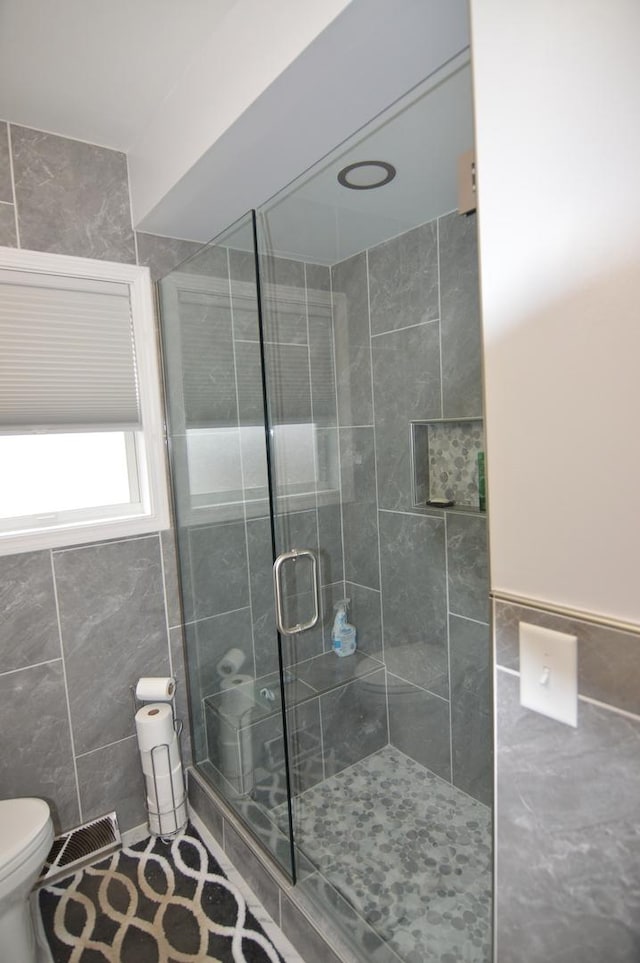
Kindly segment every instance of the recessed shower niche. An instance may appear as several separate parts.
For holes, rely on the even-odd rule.
[[[484,422],[479,416],[463,419],[437,419],[411,422],[411,443],[413,474],[413,503],[416,508],[438,509],[448,508],[473,512],[484,512],[486,508],[484,455],[485,451]]]

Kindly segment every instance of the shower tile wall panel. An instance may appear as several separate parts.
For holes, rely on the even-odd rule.
[[[447,517],[447,542],[449,609],[454,614],[485,623],[489,621],[489,597],[488,554],[486,521],[484,517],[449,513]]]
[[[397,331],[382,334],[372,339],[373,381],[375,412],[375,432],[378,478],[378,499],[380,508],[392,510],[412,510],[412,474],[409,420],[439,417],[441,408],[439,325],[435,322],[423,324]]]
[[[60,658],[53,661],[0,675],[0,718],[2,726],[2,747],[0,753],[0,784],[3,798],[38,796],[51,803],[56,829],[69,828],[79,821],[78,795],[74,765],[74,756],[68,717],[63,663]]]
[[[344,535],[344,567],[345,579],[368,587],[379,589],[378,531],[374,432],[373,427],[340,428],[340,453],[342,496],[342,519]]]
[[[116,809],[123,830],[144,820],[144,798],[138,766],[130,687],[139,675],[172,670],[184,681],[181,630],[175,560],[170,533],[163,533],[162,546],[158,535],[54,551],[31,552],[0,558],[0,727],[4,736],[0,750],[0,783],[3,797],[38,795],[51,803],[57,830],[67,829],[86,819]],[[126,161],[122,153],[11,125],[11,141],[20,247],[41,251],[136,263],[134,237],[130,217]],[[0,123],[0,244],[17,245],[7,124]],[[141,263],[153,263],[158,274],[184,256],[184,243],[143,235]],[[179,705],[185,710],[183,682]],[[189,754],[187,733],[182,744]],[[171,649],[167,632],[173,626]]]
[[[158,536],[61,551],[53,553],[62,642],[69,693],[70,712],[76,752],[80,754],[123,739],[134,733],[131,694],[128,689],[141,675],[168,676],[170,666],[165,605],[163,594],[161,551]],[[118,665],[118,673],[112,675],[113,666]]]
[[[129,263],[135,263],[134,233],[131,224],[126,155],[120,152],[11,124],[11,140],[16,201],[21,246],[29,249]]]
[[[439,237],[443,382],[443,416],[449,418],[481,416],[483,412],[481,363],[482,357],[481,330],[479,320],[479,296],[476,215],[460,216],[454,213],[439,219],[438,226]]]
[[[193,256],[201,249],[201,245],[195,242],[153,235],[141,232],[136,232],[136,239],[139,264],[150,267],[152,280],[156,281],[174,269],[184,260]]]
[[[5,203],[0,203],[0,245],[7,247],[17,247],[17,240],[15,220],[15,210],[13,205]]]
[[[382,660],[382,633],[381,594],[379,590],[372,589],[346,580],[345,587],[346,596],[350,599],[350,619],[357,627],[357,645],[359,650],[370,655]]]
[[[373,335],[437,319],[439,315],[437,224],[434,220],[372,248],[368,253],[370,302],[371,306],[371,331]]]
[[[323,695],[320,700],[326,777],[332,775],[344,769],[386,745],[388,740],[385,681],[385,672],[381,668],[361,680],[357,680]]]
[[[490,801],[491,744],[488,728],[488,595],[485,517],[446,512],[432,515],[413,509],[410,420],[482,416],[477,257],[475,243],[475,215],[465,218],[453,213],[419,227],[332,267],[346,587],[362,650],[382,657],[387,667],[390,743],[485,802]]]
[[[493,742],[490,633],[487,625],[474,621],[449,615],[452,768],[454,783],[470,795],[490,805],[492,797],[493,775]]]
[[[13,189],[11,176],[10,157],[8,130],[8,125],[4,122],[0,122],[0,202],[11,204],[13,203]]]
[[[103,799],[109,798],[118,814],[119,824],[127,826],[137,826],[146,821],[144,777],[141,770],[137,739],[133,736],[77,758],[79,792],[84,820],[90,820],[103,814]]]
[[[449,732],[449,703],[444,699],[425,691],[421,688],[389,673],[388,678],[388,695],[390,738],[391,744],[447,781],[451,782],[451,754]]]
[[[445,698],[449,695],[447,636],[445,524],[443,519],[400,513],[379,512],[380,530],[384,643],[385,660],[389,671]]]
[[[497,671],[497,963],[542,963],[551,959],[571,963],[635,963],[640,957],[640,777],[637,761],[640,755],[640,716],[621,715],[610,706],[578,702],[578,726],[574,729],[521,707],[519,699],[519,678]],[[510,606],[499,604],[503,616],[518,617],[519,611],[509,613]],[[579,658],[582,633],[589,630],[589,623],[579,622]],[[615,664],[614,672],[622,674],[623,664]],[[502,630],[498,624],[497,642]]]
[[[3,614],[0,624],[0,674],[31,665],[59,659],[61,655],[53,577],[50,553],[42,551],[0,558],[0,610]]]
[[[352,426],[371,426],[373,422],[373,408],[371,378],[371,353],[368,303],[366,254],[359,254],[334,266],[331,271],[332,281],[338,415],[338,422],[341,427]]]

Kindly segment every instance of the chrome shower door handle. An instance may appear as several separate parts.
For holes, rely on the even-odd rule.
[[[273,570],[275,600],[276,620],[278,631],[283,635],[292,636],[314,627],[319,619],[318,563],[316,553],[309,549],[293,549],[279,555],[274,563]],[[302,558],[307,558],[311,560],[312,574],[312,588],[314,608],[314,614],[310,620],[288,627],[284,625],[283,603],[281,575],[284,564],[290,561],[295,561]]]

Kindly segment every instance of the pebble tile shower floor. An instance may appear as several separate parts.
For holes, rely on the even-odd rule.
[[[298,846],[327,879],[406,963],[489,963],[491,950],[492,859],[490,810],[389,745],[383,749],[305,792],[295,800],[294,821]],[[278,806],[277,817],[282,820],[285,810]]]

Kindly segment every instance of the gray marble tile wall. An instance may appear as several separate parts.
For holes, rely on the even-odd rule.
[[[478,275],[475,216],[461,217],[453,212],[332,266],[343,520],[345,593],[351,598],[351,616],[358,629],[360,649],[381,658],[386,665],[389,737],[392,744],[481,801],[490,803],[492,794],[491,705],[486,520],[476,512],[426,510],[414,508],[410,430],[411,420],[482,417],[482,399]]]
[[[640,637],[633,633],[529,607],[495,601],[497,739],[497,963],[541,963],[546,960],[567,963],[633,963],[640,958],[640,728]],[[521,707],[519,698],[518,625],[520,620],[577,635],[579,678],[578,725],[575,729]]]
[[[176,673],[179,680],[179,708],[183,717],[187,711],[175,554],[171,531],[143,537],[0,557],[0,603],[3,615],[0,633],[0,727],[4,735],[0,749],[0,795],[7,797],[38,795],[50,802],[58,831],[115,809],[124,830],[145,820],[143,786],[137,756],[130,687],[140,675]],[[131,224],[126,159],[122,153],[0,122],[0,244],[48,252],[136,263],[136,238]],[[156,273],[166,270],[199,245],[138,234],[139,264],[152,264]]]

